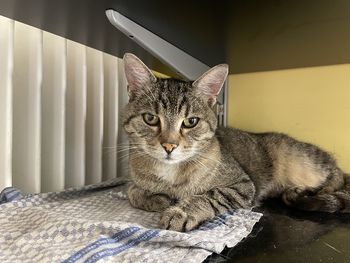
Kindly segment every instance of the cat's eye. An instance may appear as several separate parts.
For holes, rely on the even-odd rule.
[[[195,127],[198,123],[199,122],[199,118],[197,117],[192,117],[188,118],[184,119],[184,120],[182,124],[183,127],[186,128],[191,128]]]
[[[141,116],[143,116],[143,119],[145,123],[151,126],[155,126],[158,125],[159,121],[159,117],[156,116],[149,113],[145,113]]]

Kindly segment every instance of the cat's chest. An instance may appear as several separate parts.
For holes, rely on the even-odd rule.
[[[205,186],[208,186],[208,184],[203,176],[203,174],[198,171],[191,171],[191,172],[184,170],[178,169],[170,170],[165,171],[159,171],[158,177],[161,181],[162,188],[162,192],[174,198],[182,199],[195,194],[201,194],[207,190]]]
[[[158,177],[161,180],[171,185],[175,184],[178,179],[179,181],[180,173],[180,172],[178,168],[176,167],[166,167],[168,168],[164,168],[158,169],[154,171],[154,175]]]
[[[166,194],[174,198],[181,199],[185,197],[190,195],[197,194],[201,191],[201,186],[200,182],[204,180],[197,180],[200,176],[199,174],[191,172],[192,173],[187,172],[187,171],[175,166],[171,166],[169,167],[158,167],[147,172],[144,171],[140,173],[141,171],[133,173],[134,182],[142,188],[146,190],[150,191],[154,193],[161,193]]]

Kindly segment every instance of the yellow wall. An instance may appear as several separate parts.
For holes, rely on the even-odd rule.
[[[234,74],[229,76],[229,85],[228,122],[229,126],[255,132],[270,131],[277,131],[286,133],[298,139],[316,144],[327,150],[333,154],[342,168],[350,173],[350,64],[296,69],[242,74]]]

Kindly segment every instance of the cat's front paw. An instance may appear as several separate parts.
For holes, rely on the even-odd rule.
[[[149,196],[149,200],[147,203],[147,209],[148,211],[161,212],[170,207],[173,202],[170,198],[164,195],[154,195],[150,197]]]
[[[184,232],[185,231],[189,231],[193,229],[198,226],[199,223],[197,219],[192,215],[183,210],[181,207],[174,206],[167,209],[161,214],[160,223],[160,227],[164,229],[178,231]]]

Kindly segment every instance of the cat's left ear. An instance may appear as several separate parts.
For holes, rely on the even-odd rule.
[[[210,69],[201,76],[196,80],[194,81],[192,85],[198,95],[207,100],[209,105],[212,106],[215,104],[217,95],[218,95],[227,77],[229,68],[227,64],[220,64]]]

